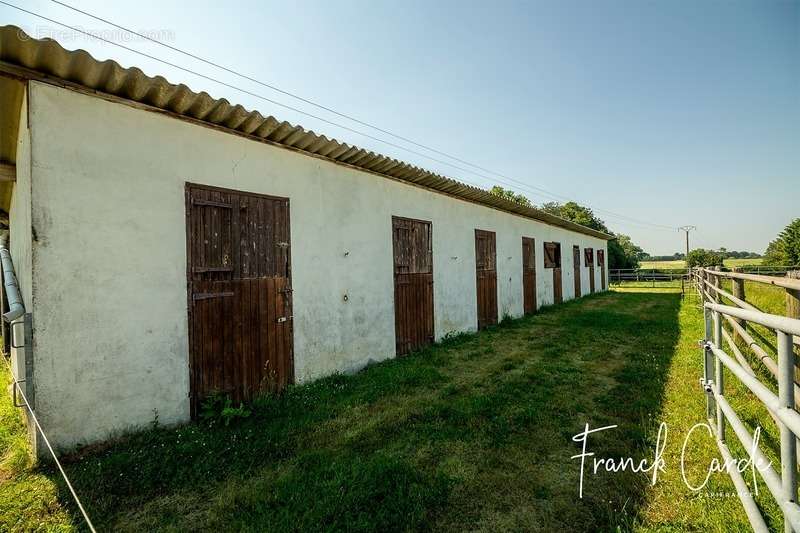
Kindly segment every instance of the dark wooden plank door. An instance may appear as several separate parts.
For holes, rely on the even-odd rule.
[[[526,237],[522,237],[523,278],[523,305],[525,314],[530,314],[536,312],[536,280],[535,257],[535,239]]]
[[[594,252],[592,248],[587,248],[584,250],[585,256],[585,262],[589,272],[589,277],[590,293],[595,293],[595,277],[594,256]]]
[[[196,415],[203,399],[214,393],[227,395],[235,402],[247,401],[260,392],[278,390],[294,380],[289,218],[289,200],[209,187],[186,184],[187,235],[187,270],[189,302],[190,378],[192,416]]]
[[[432,228],[430,222],[397,217],[392,217],[394,262],[396,354],[401,355],[417,350],[433,342],[434,338],[433,259],[432,252]]]
[[[476,229],[475,234],[476,268],[478,330],[482,329],[489,325],[496,324],[498,320],[497,301],[496,245],[496,237],[494,232]]]
[[[546,242],[544,245],[544,267],[552,269],[553,275],[553,287],[554,305],[563,302],[563,291],[561,265],[561,252],[560,243],[556,242]]]
[[[581,261],[580,246],[573,246],[573,259],[574,281],[574,289],[575,297],[577,298],[581,296]]]
[[[561,267],[553,269],[554,298],[554,304],[562,303],[563,298],[562,272]]]
[[[604,255],[604,250],[597,250],[597,264],[600,269],[601,273],[601,291],[605,291],[607,289],[606,280],[606,273]]]

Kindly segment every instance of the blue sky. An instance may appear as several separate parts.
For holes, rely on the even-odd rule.
[[[513,2],[210,2],[138,1],[64,0],[70,4],[139,31],[159,32],[168,43],[507,177],[467,172],[304,116],[127,51],[77,35],[59,35],[62,44],[156,74],[343,140],[485,187],[498,183],[529,196],[536,204],[554,199],[537,188],[592,206],[614,231],[629,234],[650,253],[665,254],[683,250],[683,236],[677,230],[654,226],[696,225],[692,246],[760,251],[800,210],[800,2],[561,1]],[[127,39],[126,45],[337,122],[345,120],[142,40]],[[7,0],[57,20],[93,31],[109,30],[106,25],[45,0]],[[0,21],[22,26],[36,36],[53,35],[63,28],[0,5]],[[349,126],[397,144],[407,144],[350,122]]]

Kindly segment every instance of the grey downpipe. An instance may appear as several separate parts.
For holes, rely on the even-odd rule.
[[[3,237],[0,241],[0,260],[2,267],[4,287],[9,305],[9,311],[3,314],[3,318],[8,322],[15,320],[24,315],[25,311],[24,305],[19,290],[19,288],[12,261],[11,256],[6,246],[7,237]]]

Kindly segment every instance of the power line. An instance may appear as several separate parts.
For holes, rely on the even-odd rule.
[[[5,355],[0,355],[6,363],[15,388],[22,398],[25,405],[48,450],[52,456],[54,461],[64,480],[68,489],[76,503],[89,529],[92,533],[96,533],[94,526],[79,498],[58,458],[53,449],[34,411],[13,372],[10,362],[6,359]]]
[[[464,172],[474,174],[490,181],[498,181],[507,185],[515,186],[494,177],[485,175],[407,148],[304,111],[241,88],[220,80],[104,38],[0,0],[0,3],[107,43],[124,49],[197,76],[290,110],[365,137],[454,168]],[[349,119],[415,144],[428,150],[436,152],[478,168],[483,168],[442,152],[381,129],[359,120],[308,100],[217,64],[206,60],[200,57],[124,27],[102,18],[60,2],[54,2],[68,8],[114,26],[118,28],[189,56],[242,77],[278,91]],[[601,209],[595,210],[607,213],[611,216],[636,224],[666,229],[675,229],[670,227],[643,221]],[[555,198],[570,200],[567,197],[506,177],[536,194],[542,193]],[[483,188],[475,183],[463,180],[474,187]]]
[[[438,160],[427,155],[390,142],[360,131],[277,101],[210,76],[176,64],[94,34],[76,27],[28,10],[2,0],[0,3],[44,20],[101,41],[137,54],[207,80],[241,92],[248,95],[328,124],[405,151],[427,158],[445,165],[449,165],[465,172],[471,171],[453,165],[445,161]],[[462,180],[471,185],[483,189],[480,185],[464,180]]]
[[[56,0],[50,1],[143,38],[218,68],[292,97],[304,102],[428,150],[504,178],[519,185],[515,185],[503,181],[494,176],[489,176],[442,160],[335,122],[269,98],[218,79],[110,40],[1,0],[2,4],[93,38],[183,71],[281,107],[370,139],[436,162],[483,178],[490,181],[496,181],[517,188],[521,187],[536,194],[544,194],[554,198],[570,201],[567,197],[553,193],[545,189],[531,185],[468,162],[464,160],[406,138],[296,95],[193,54],[182,50],[92,14]],[[625,221],[630,224],[673,230],[673,227],[640,220],[595,207],[595,210]],[[462,179],[463,181],[472,186],[483,189],[479,184]]]
[[[461,158],[413,140],[409,138],[398,134],[334,109],[271,84],[240,72],[149,36],[99,16],[58,0],[51,0],[51,2],[104,23],[181,54],[262,86],[356,123],[370,128],[395,138],[485,172],[498,176],[522,186],[557,199],[572,201],[568,197],[554,193],[543,188],[520,181],[514,178],[470,162]],[[632,218],[601,209],[595,207],[595,210],[636,222],[638,221]],[[640,222],[647,225],[660,226],[670,230],[675,228],[647,222]],[[478,175],[487,179],[494,179],[480,174]]]

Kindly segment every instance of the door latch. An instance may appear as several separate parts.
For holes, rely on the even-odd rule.
[[[712,380],[706,380],[700,377],[699,381],[701,387],[706,394],[713,397],[714,381]]]
[[[277,318],[277,323],[283,323],[292,318],[293,318],[293,316],[290,316],[286,317],[281,317]]]

